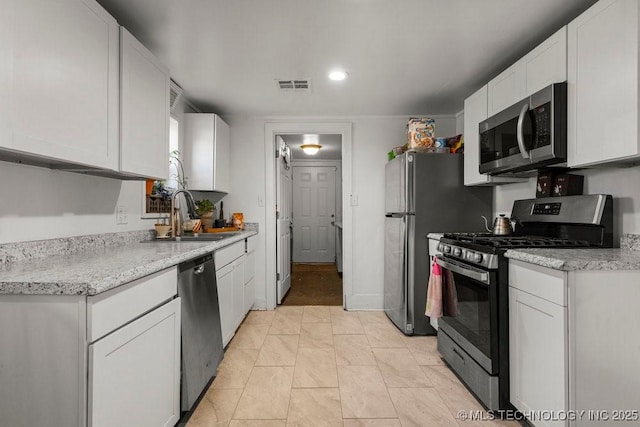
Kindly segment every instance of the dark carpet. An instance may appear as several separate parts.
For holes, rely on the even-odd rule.
[[[282,305],[325,305],[342,306],[343,300],[342,278],[338,272],[335,264],[315,263],[306,264],[300,263],[292,263],[291,283],[291,287],[288,293],[283,300]]]

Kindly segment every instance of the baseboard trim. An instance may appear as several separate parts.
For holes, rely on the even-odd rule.
[[[346,310],[383,310],[384,306],[384,294],[360,294],[358,295],[346,295]]]

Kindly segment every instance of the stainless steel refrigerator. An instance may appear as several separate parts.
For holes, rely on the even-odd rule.
[[[465,187],[463,177],[463,154],[458,154],[407,152],[388,162],[385,171],[386,184],[385,190],[384,291],[384,309],[386,314],[404,334],[430,335],[435,333],[425,313],[427,285],[430,271],[427,234],[442,232],[480,232],[485,229],[481,215],[491,218],[492,214],[492,189],[488,187]]]

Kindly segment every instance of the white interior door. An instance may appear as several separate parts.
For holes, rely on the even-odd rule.
[[[291,235],[292,213],[292,169],[290,163],[290,149],[278,135],[277,140],[278,152],[276,177],[277,181],[276,190],[276,206],[277,255],[277,303],[280,304],[290,287],[291,279]]]
[[[336,167],[320,166],[295,166],[293,170],[293,216],[294,220],[293,243],[293,262],[335,262],[335,201]]]

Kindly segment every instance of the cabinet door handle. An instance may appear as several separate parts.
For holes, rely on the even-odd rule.
[[[201,265],[197,267],[194,269],[194,273],[195,275],[202,274],[205,270],[205,266],[206,265],[202,264]]]

